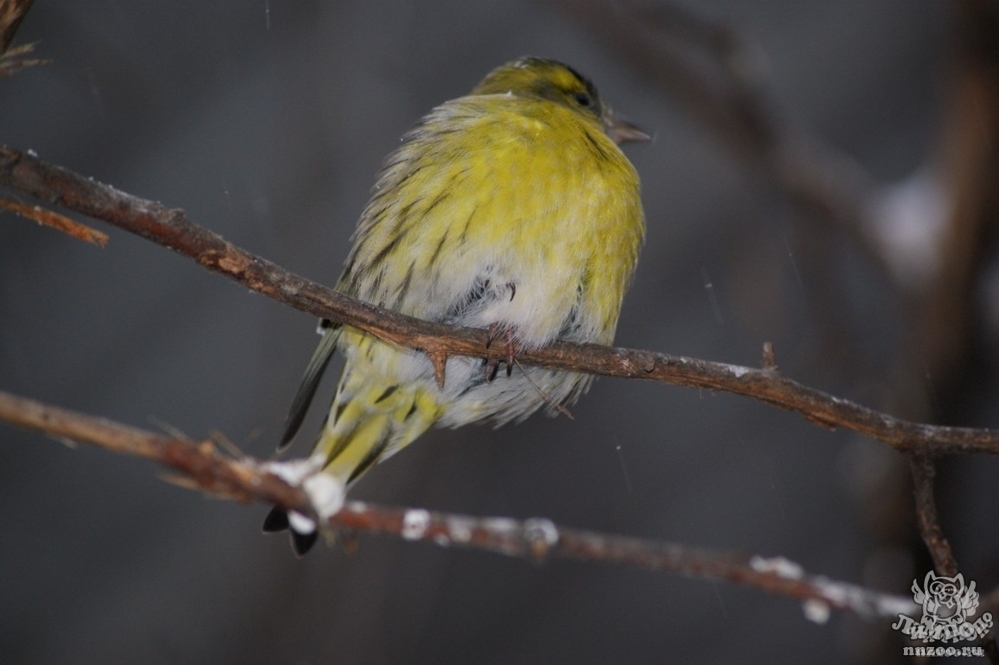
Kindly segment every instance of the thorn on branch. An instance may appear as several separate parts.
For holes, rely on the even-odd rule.
[[[822,414],[818,413],[803,413],[806,420],[827,430],[831,431],[835,431],[839,424],[834,418],[828,418]]]
[[[435,378],[439,388],[443,389],[445,385],[446,367],[448,356],[447,351],[426,351],[433,365]]]
[[[762,370],[773,373],[779,373],[779,368],[776,359],[772,342],[766,340],[763,344],[762,365]]]

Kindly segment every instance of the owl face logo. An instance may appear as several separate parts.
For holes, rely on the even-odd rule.
[[[901,613],[897,623],[892,626],[913,640],[925,642],[954,642],[979,638],[987,634],[993,624],[991,613],[987,612],[972,623],[968,619],[976,614],[979,602],[979,595],[974,580],[966,584],[962,573],[950,577],[939,576],[932,570],[926,574],[921,587],[918,579],[913,581],[912,588],[914,602],[922,607],[922,616],[919,620]]]
[[[975,590],[975,582],[966,585],[962,573],[951,577],[939,576],[932,570],[926,574],[922,589],[915,580],[912,589],[915,602],[922,605],[923,615],[921,622],[931,630],[947,627],[959,627],[966,623],[968,617],[975,614],[978,603],[979,595]]]
[[[958,596],[964,589],[964,583],[963,576],[959,574],[955,577],[936,577],[932,571],[924,582],[925,596],[923,603],[924,617],[930,616],[935,623],[949,623],[958,616],[960,609],[958,602]],[[930,579],[930,575],[934,575],[935,579]]]

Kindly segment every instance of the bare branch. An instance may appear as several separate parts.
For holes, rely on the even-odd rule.
[[[419,350],[434,359],[448,354],[501,359],[502,349],[488,347],[488,331],[427,322],[360,302],[288,271],[267,260],[251,254],[191,222],[182,212],[120,191],[8,147],[0,145],[0,184],[41,201],[100,219],[169,248],[260,293],[296,309],[364,330],[387,342]],[[816,424],[829,428],[844,427],[888,444],[901,451],[930,454],[953,453],[999,453],[999,430],[938,426],[905,421],[786,379],[773,366],[759,369],[638,350],[558,342],[541,349],[522,351],[517,358],[520,363],[614,377],[654,380],[674,385],[729,392],[750,397],[786,410],[797,411]]]
[[[913,454],[909,456],[914,485],[915,507],[920,535],[933,561],[936,572],[943,576],[952,577],[958,574],[959,569],[950,544],[944,535],[939,521],[934,494],[934,485],[936,474],[936,464],[933,458],[925,455]],[[975,642],[985,650],[990,663],[999,663],[999,654],[993,629],[985,637]],[[984,598],[985,609],[996,602],[996,591]]]
[[[936,468],[934,460],[926,455],[910,455],[910,463],[914,484],[914,492],[917,518],[920,534],[933,560],[937,573],[944,576],[953,576],[957,574],[958,567],[949,543],[944,536],[939,522],[934,495],[934,482],[936,474]]]
[[[507,555],[541,560],[556,558],[629,565],[652,570],[676,573],[690,577],[731,582],[806,601],[806,613],[813,620],[823,623],[830,609],[849,611],[865,618],[892,617],[914,610],[915,606],[909,598],[874,591],[855,585],[808,574],[797,564],[782,557],[767,558],[726,551],[712,550],[560,527],[546,519],[536,518],[520,521],[508,518],[478,518],[412,509],[375,507],[358,502],[348,502],[344,510],[329,520],[336,526],[399,536],[408,540],[426,540],[444,546],[452,545],[487,550]]]
[[[805,573],[799,565],[780,557],[766,558],[559,527],[547,519],[484,518],[350,502],[328,522],[336,530],[390,535],[413,541],[429,541],[441,546],[458,546],[537,560],[556,558],[629,565],[704,579],[727,581],[804,601],[808,617],[823,622],[831,609],[847,611],[865,618],[890,617],[916,609],[909,599]],[[192,485],[216,497],[245,501],[258,500],[311,515],[311,507],[304,492],[269,472],[261,462],[245,457],[238,459],[220,454],[214,443],[157,434],[0,392],[0,419],[59,438],[89,443],[120,453],[143,457],[190,477]]]

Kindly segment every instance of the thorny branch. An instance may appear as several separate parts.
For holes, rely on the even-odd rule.
[[[437,361],[453,355],[493,358],[503,350],[487,345],[487,331],[427,322],[363,303],[290,272],[265,259],[253,255],[189,221],[183,211],[139,198],[0,144],[0,184],[50,205],[57,205],[109,223],[171,249],[258,292],[296,309],[364,330],[385,341],[422,351]],[[804,385],[780,375],[771,353],[759,369],[639,350],[558,342],[540,349],[518,353],[517,362],[555,369],[586,372],[611,377],[649,379],[680,386],[723,391],[750,397],[786,410],[797,411],[811,421],[828,428],[843,427],[871,437],[904,452],[938,453],[999,453],[999,430],[940,426],[905,421]]]
[[[478,549],[537,561],[555,558],[622,564],[700,578],[733,582],[804,601],[806,614],[813,621],[825,622],[831,609],[849,611],[864,618],[891,617],[917,609],[909,599],[805,573],[799,565],[782,558],[765,558],[724,551],[690,548],[685,546],[560,527],[546,519],[481,518],[350,502],[328,521],[337,530],[397,535],[403,539]],[[0,419],[59,438],[89,443],[121,453],[143,457],[187,476],[193,485],[213,495],[243,501],[260,500],[304,513],[312,512],[306,493],[267,471],[267,466],[250,458],[222,455],[213,441],[197,441],[154,433],[0,392]]]

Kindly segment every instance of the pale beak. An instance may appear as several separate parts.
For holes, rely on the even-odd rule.
[[[609,107],[605,112],[603,118],[606,134],[618,145],[628,142],[642,142],[651,140],[651,136],[622,116],[615,114]]]

